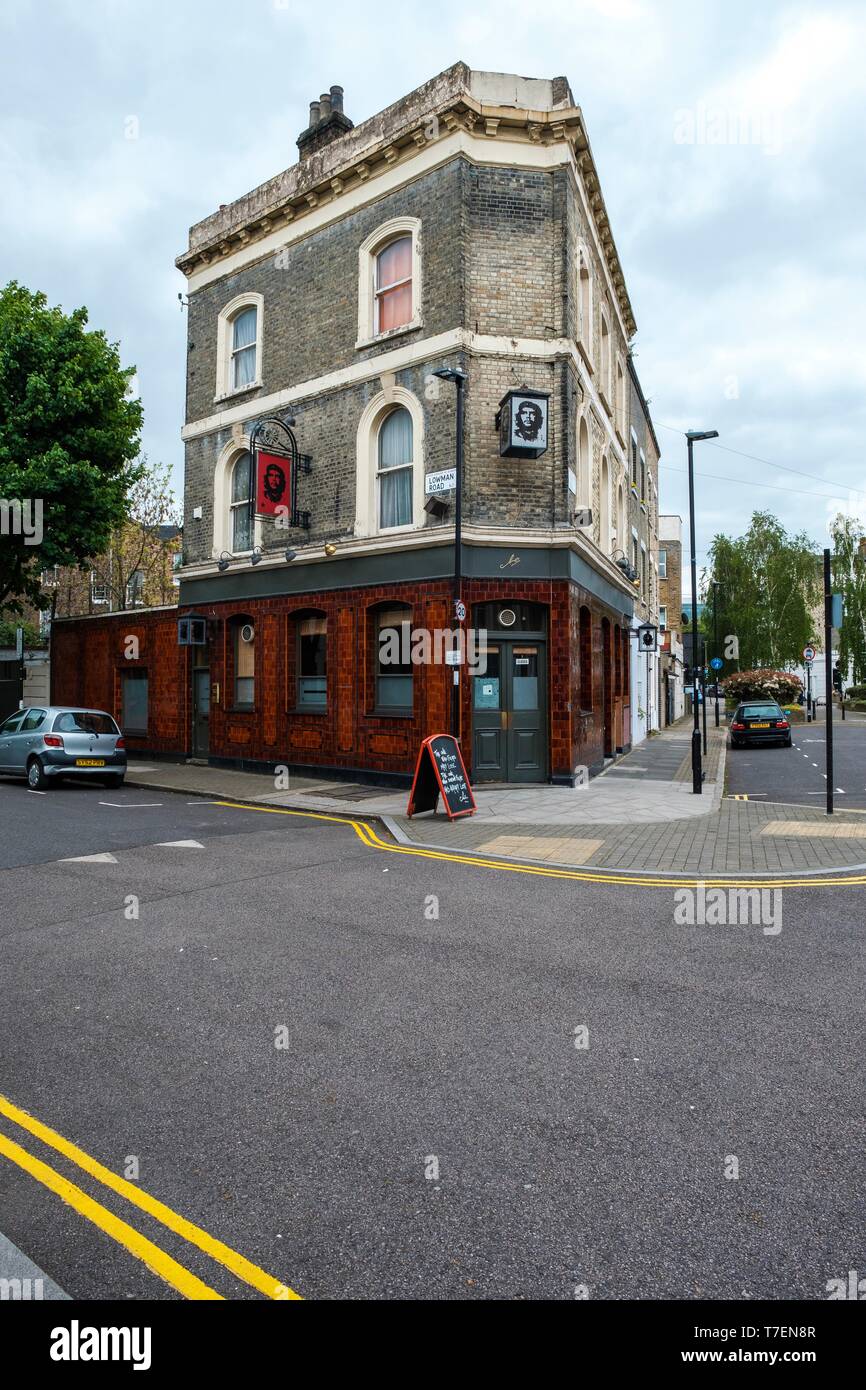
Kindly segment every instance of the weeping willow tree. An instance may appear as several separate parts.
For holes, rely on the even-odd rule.
[[[716,535],[709,550],[710,565],[704,577],[707,602],[703,617],[709,648],[713,649],[714,595],[718,604],[719,655],[725,656],[726,638],[737,637],[738,659],[730,664],[740,670],[761,667],[784,668],[800,662],[804,645],[813,638],[811,610],[821,595],[820,560],[816,546],[804,532],[790,537],[774,514],[754,512],[747,532],[738,538]]]
[[[832,564],[833,588],[843,594],[843,620],[839,635],[838,647],[841,670],[847,674],[851,669],[852,683],[856,685],[866,683],[866,535],[860,521],[838,514],[831,527],[834,549]]]

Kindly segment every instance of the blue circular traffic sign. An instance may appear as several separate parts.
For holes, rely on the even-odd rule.
[[[721,670],[724,664],[723,659],[718,657],[711,658],[710,665],[713,670]]]

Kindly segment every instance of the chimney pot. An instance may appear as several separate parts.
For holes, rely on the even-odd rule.
[[[323,121],[329,118],[331,114],[331,99],[330,92],[326,92],[320,95],[320,119]]]
[[[314,127],[318,122],[320,118],[320,103],[317,101],[310,101],[309,126],[310,128]]]
[[[330,89],[331,105],[332,111],[343,113],[343,104],[344,90],[342,86],[338,85],[332,85]]]

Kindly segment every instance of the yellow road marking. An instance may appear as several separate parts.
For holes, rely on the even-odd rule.
[[[147,1267],[188,1299],[203,1300],[222,1300],[222,1296],[199,1279],[139,1232],[116,1216],[55,1170],[30,1154],[15,1142],[0,1133],[0,1152],[50,1190],[144,1263]]]
[[[0,1095],[0,1112],[78,1166],[104,1185],[123,1197],[198,1248],[245,1282],[272,1299],[283,1301],[301,1299],[300,1295],[210,1234],[184,1218],[142,1189],[120,1177],[97,1160],[25,1111],[14,1105],[7,1097]]]
[[[365,845],[386,852],[492,869],[497,871],[560,879],[641,887],[680,888],[701,884],[705,886],[766,888],[866,886],[866,874],[840,874],[829,877],[812,877],[777,879],[766,877],[752,879],[714,878],[708,875],[698,875],[692,878],[683,875],[669,878],[590,870],[576,870],[490,860],[477,855],[391,844],[381,839],[371,827],[351,818],[325,813],[223,801],[214,803],[235,810],[310,818],[350,826]]]

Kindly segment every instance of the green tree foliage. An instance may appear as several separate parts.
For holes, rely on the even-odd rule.
[[[0,499],[42,501],[42,543],[27,545],[25,535],[0,535],[0,605],[18,613],[26,600],[42,607],[39,580],[41,570],[52,565],[76,565],[103,551],[125,514],[127,493],[139,477],[140,467],[134,463],[138,451],[142,417],[141,401],[130,399],[130,382],[134,369],[121,367],[117,345],[109,343],[102,331],[87,330],[87,312],[82,307],[69,315],[48,306],[45,296],[12,282],[0,291]]]
[[[834,549],[832,564],[833,589],[843,594],[843,621],[839,636],[839,656],[842,672],[847,673],[851,668],[854,685],[866,682],[866,535],[860,521],[838,514],[831,527]]]
[[[811,610],[821,595],[818,550],[805,532],[790,537],[776,517],[767,512],[754,512],[747,533],[735,539],[722,535],[715,536],[709,552],[711,566],[705,578],[708,603],[701,620],[712,650],[713,617],[712,580],[718,581],[718,626],[721,656],[728,636],[736,636],[739,646],[738,670],[762,667],[780,668],[801,662],[803,646],[814,637]]]

